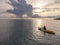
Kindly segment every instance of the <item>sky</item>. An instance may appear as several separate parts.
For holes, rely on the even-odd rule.
[[[40,18],[42,16],[56,16],[60,15],[60,0],[0,0],[0,18],[8,18],[6,17],[10,18],[8,17],[13,18],[18,17],[22,18],[26,17],[24,18]]]

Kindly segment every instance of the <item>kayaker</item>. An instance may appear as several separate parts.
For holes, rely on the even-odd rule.
[[[42,29],[43,33],[44,32],[46,31],[46,27],[45,25]]]
[[[42,27],[45,29],[43,30],[46,30],[46,26]]]
[[[43,31],[45,36],[45,33],[52,34],[56,35],[54,34],[56,33],[50,30],[48,30],[47,31],[46,26],[43,26],[41,29],[39,26],[38,30],[42,31],[42,33]]]

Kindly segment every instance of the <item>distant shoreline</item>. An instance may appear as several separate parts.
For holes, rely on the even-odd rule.
[[[60,18],[56,18],[53,20],[60,20]]]

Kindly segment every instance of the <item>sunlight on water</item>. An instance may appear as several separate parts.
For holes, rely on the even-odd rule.
[[[41,27],[43,22],[42,22],[41,18],[40,20],[38,19],[39,20],[35,19],[37,20],[33,20],[33,27],[36,28]]]
[[[57,38],[59,37],[57,32],[58,32],[57,26],[58,28],[59,26],[60,22],[59,24],[60,21],[58,21],[58,23],[54,20],[47,20],[43,19],[39,19],[37,20],[33,20],[33,32],[32,30],[33,38],[34,40],[44,44],[48,44],[47,45],[51,44],[55,45],[60,43],[57,43],[60,42]],[[57,34],[55,35],[48,34],[46,33],[44,37],[44,33],[38,30],[38,27],[43,27],[45,25],[47,28],[48,29],[55,32]],[[54,22],[53,23],[53,21],[54,21]],[[60,28],[59,27],[59,29],[60,29]],[[56,31],[56,29],[57,29],[57,30]],[[57,41],[58,42],[56,42],[56,41]]]
[[[40,27],[42,26],[42,20],[37,20],[37,26]]]
[[[37,28],[42,26],[42,20],[40,19],[41,20],[37,19],[39,20],[33,20],[33,32],[32,30],[33,35],[33,39],[36,41],[42,40],[43,35],[44,36],[42,32],[38,30],[39,29]],[[40,38],[41,38],[41,39],[40,40]]]

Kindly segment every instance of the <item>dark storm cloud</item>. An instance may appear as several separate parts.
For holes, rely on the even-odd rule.
[[[33,11],[32,5],[28,4],[27,4],[25,0],[16,0],[18,1],[13,0],[9,0],[9,2],[6,2],[14,8],[14,9],[7,10],[7,12],[12,13],[16,15],[17,15],[17,17],[23,18],[21,17],[25,14],[27,14],[28,17],[37,17],[35,16],[33,16],[32,9]],[[39,16],[37,14],[38,18]]]

